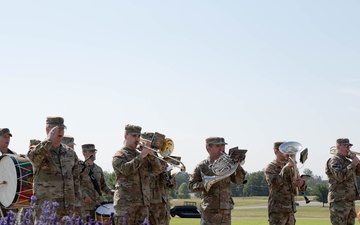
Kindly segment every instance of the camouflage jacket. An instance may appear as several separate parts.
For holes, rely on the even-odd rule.
[[[82,195],[83,200],[87,197],[89,197],[95,203],[93,204],[82,203],[82,209],[85,210],[94,210],[96,206],[101,204],[102,203],[102,199],[100,195],[96,190],[92,181],[89,174],[91,169],[92,171],[95,179],[101,192],[108,194],[106,195],[111,195],[111,191],[110,189],[106,184],[104,177],[103,171],[101,167],[94,163],[92,166],[88,165],[84,168],[81,161],[80,164],[79,168],[81,173],[80,174],[80,187]]]
[[[173,187],[168,187],[167,183],[166,174],[164,173],[168,173],[169,175],[169,172],[163,172],[159,174],[151,176],[150,183],[151,199],[150,203],[152,204],[167,203],[169,202],[169,190],[172,189],[176,188],[176,182],[173,183]]]
[[[207,176],[213,176],[215,175],[209,167],[210,163],[210,158],[208,158],[199,163],[190,177],[189,184],[189,188],[191,192],[202,192],[201,203],[201,210],[212,209],[233,209],[234,203],[231,194],[231,182],[238,184],[243,182],[245,177],[246,173],[243,169],[240,164],[238,166],[235,172],[231,175],[217,182],[212,185],[208,192],[205,191],[201,173]]]
[[[269,188],[268,208],[268,212],[285,212],[283,213],[292,212],[296,212],[295,200],[296,192],[296,187],[292,184],[294,174],[291,169],[286,169],[282,171],[282,169],[286,164],[286,162],[281,163],[274,160],[265,168],[265,175]],[[305,191],[308,186],[305,185],[298,190],[300,191]]]
[[[77,205],[81,205],[81,195],[79,187],[79,179],[78,158],[75,152],[65,145],[61,144],[60,148],[56,149],[52,148],[51,140],[46,140],[36,145],[31,146],[27,155],[33,166],[34,174],[33,191],[36,198],[36,205],[41,205],[45,201],[50,201],[60,203],[60,210],[66,210],[74,208]]]
[[[351,165],[351,161],[344,156],[343,156],[337,154],[330,158],[327,162],[326,166],[325,171],[328,177],[328,188],[329,186],[328,201],[329,203],[333,202],[342,201],[354,201],[359,199],[359,194],[357,190],[356,180],[356,176],[360,176],[360,162],[356,168]]]
[[[118,206],[138,206],[149,205],[151,200],[150,185],[150,178],[151,174],[157,174],[161,173],[162,169],[161,165],[160,160],[155,157],[150,155],[144,158],[145,159],[141,158],[140,153],[134,150],[131,150],[126,148],[122,148],[122,149],[116,152],[113,158],[112,164],[116,176],[116,180],[114,198],[114,207]]]

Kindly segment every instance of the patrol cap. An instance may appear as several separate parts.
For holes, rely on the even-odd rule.
[[[340,138],[336,140],[336,143],[339,145],[344,144],[348,145],[353,146],[353,144],[351,144],[348,138]]]
[[[53,126],[66,127],[64,124],[64,119],[61,117],[47,117],[46,122],[46,124],[52,125]]]
[[[62,143],[68,145],[76,145],[74,142],[74,137],[68,136],[64,136],[62,139]]]
[[[96,149],[94,144],[83,144],[82,147],[82,151],[97,151],[97,149]]]
[[[125,126],[125,132],[126,134],[135,135],[139,135],[141,134],[141,130],[142,128],[140,126],[132,125],[129,124]]]
[[[38,145],[41,141],[37,139],[30,139],[30,141],[29,146]]]
[[[9,129],[7,128],[0,128],[0,136],[7,134],[9,134],[12,138],[12,134],[11,134]]]
[[[206,145],[215,144],[223,144],[227,145],[227,144],[224,139],[225,138],[219,137],[210,137],[206,139]]]
[[[152,132],[145,132],[141,134],[141,139],[143,139],[151,141],[154,136],[154,133]]]
[[[283,141],[279,142],[275,142],[274,145],[274,149],[279,149],[279,146],[285,142]]]

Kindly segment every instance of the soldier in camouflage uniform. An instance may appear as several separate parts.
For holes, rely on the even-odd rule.
[[[332,225],[351,225],[355,224],[356,213],[355,208],[355,200],[359,200],[359,195],[356,182],[356,176],[360,176],[360,165],[359,160],[356,156],[356,154],[350,152],[351,144],[348,138],[339,138],[336,142],[336,147],[337,151],[335,155],[327,161],[326,167],[325,171],[328,177],[328,185],[329,189],[328,196],[328,200],[330,212],[330,217]]]
[[[264,169],[266,180],[269,186],[268,210],[269,224],[272,225],[294,225],[296,221],[294,215],[296,211],[295,198],[297,193],[297,189],[302,192],[306,191],[307,187],[304,180],[300,179],[294,179],[294,174],[293,170],[295,169],[292,161],[288,159],[289,156],[279,151],[279,147],[283,142],[274,142],[274,152],[277,158],[265,167],[267,168]]]
[[[65,144],[66,145],[74,150],[74,146],[76,145],[74,142],[74,137],[70,136],[64,136],[61,143]]]
[[[161,168],[160,160],[153,156],[154,152],[146,148],[142,148],[140,153],[135,149],[140,141],[141,127],[133,125],[126,125],[124,137],[124,147],[122,148],[114,154],[112,163],[116,177],[114,200],[115,220],[115,225],[120,225],[124,224],[129,225],[141,224],[144,220],[149,218],[149,208],[151,195],[150,190],[150,176],[152,173],[157,174],[161,173],[162,169]]]
[[[225,149],[226,141],[221,137],[211,137],[206,139],[206,148],[209,154],[209,157],[198,164],[194,170],[189,181],[189,188],[191,192],[202,192],[201,201],[201,225],[227,225],[231,224],[231,211],[233,208],[234,203],[231,194],[231,182],[238,184],[243,183],[246,173],[239,163],[234,173],[229,176],[214,183],[208,191],[205,190],[201,173],[208,176],[213,176],[215,175],[209,166],[212,163],[222,155]]]
[[[33,190],[36,200],[34,207],[36,212],[35,219],[39,220],[41,213],[41,209],[44,201],[57,202],[59,205],[57,212],[59,219],[66,215],[70,216],[74,213],[80,213],[75,211],[75,206],[81,203],[81,193],[79,187],[79,163],[78,158],[75,152],[67,146],[61,143],[66,126],[64,124],[64,119],[60,117],[47,117],[46,126],[47,138],[37,145],[31,145],[27,155],[33,166],[34,173]]]
[[[8,154],[12,154],[10,155],[16,154],[15,152],[11,151],[8,147],[10,143],[10,139],[12,136],[9,129],[7,128],[0,128],[0,149],[1,155]],[[8,209],[6,209],[1,207],[1,217],[6,216],[8,211],[11,211]],[[17,212],[17,210],[11,210],[13,211]]]
[[[16,154],[15,152],[11,151],[8,147],[10,143],[10,139],[12,136],[9,129],[7,128],[0,128],[0,149],[1,155],[6,154]]]
[[[94,144],[83,144],[82,147],[82,151],[86,162],[80,160],[80,186],[82,194],[83,199],[82,210],[82,215],[84,220],[88,214],[91,219],[95,219],[95,213],[96,207],[100,205],[102,202],[101,194],[104,193],[109,196],[113,196],[113,195],[110,189],[106,184],[103,171],[101,167],[94,163],[96,159],[96,155],[97,151]],[[93,181],[91,178],[92,175],[95,179]]]
[[[167,186],[167,182],[165,174],[166,172],[167,162],[161,160],[162,169],[162,173],[158,174],[151,174],[150,181],[150,188],[151,194],[149,211],[150,215],[149,220],[151,225],[168,225],[170,218],[170,205],[168,197],[169,195],[169,187]],[[141,134],[141,141],[151,148],[151,141],[154,135],[155,134],[150,132],[146,132]],[[174,182],[174,180],[171,181]]]

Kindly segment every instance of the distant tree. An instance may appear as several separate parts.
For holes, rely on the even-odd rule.
[[[268,184],[267,184],[264,172],[263,171],[259,171],[257,172],[251,173],[247,175],[246,180],[247,178],[247,182],[244,186],[243,191],[244,196],[268,196],[269,192]]]
[[[316,184],[311,193],[311,195],[315,195],[315,199],[314,200],[318,201],[323,203],[323,208],[325,203],[328,203],[327,197],[328,195],[328,187],[326,183],[320,183]]]
[[[185,182],[181,184],[178,190],[178,194],[177,194],[179,199],[190,199],[190,193],[188,185]]]
[[[184,183],[186,183],[188,186],[189,182],[190,176],[187,172],[179,172],[175,177],[176,182],[176,186],[179,187]]]
[[[115,172],[112,172],[110,173],[106,171],[104,171],[104,178],[107,185],[110,189],[115,189],[116,177]]]

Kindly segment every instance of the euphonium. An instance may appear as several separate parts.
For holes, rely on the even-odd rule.
[[[240,163],[234,163],[230,157],[229,155],[224,152],[222,152],[222,154],[219,158],[209,165],[210,168],[215,175],[213,176],[208,176],[201,173],[202,178],[204,185],[205,190],[208,191],[214,183],[226,178],[233,174],[236,170],[239,164]]]

